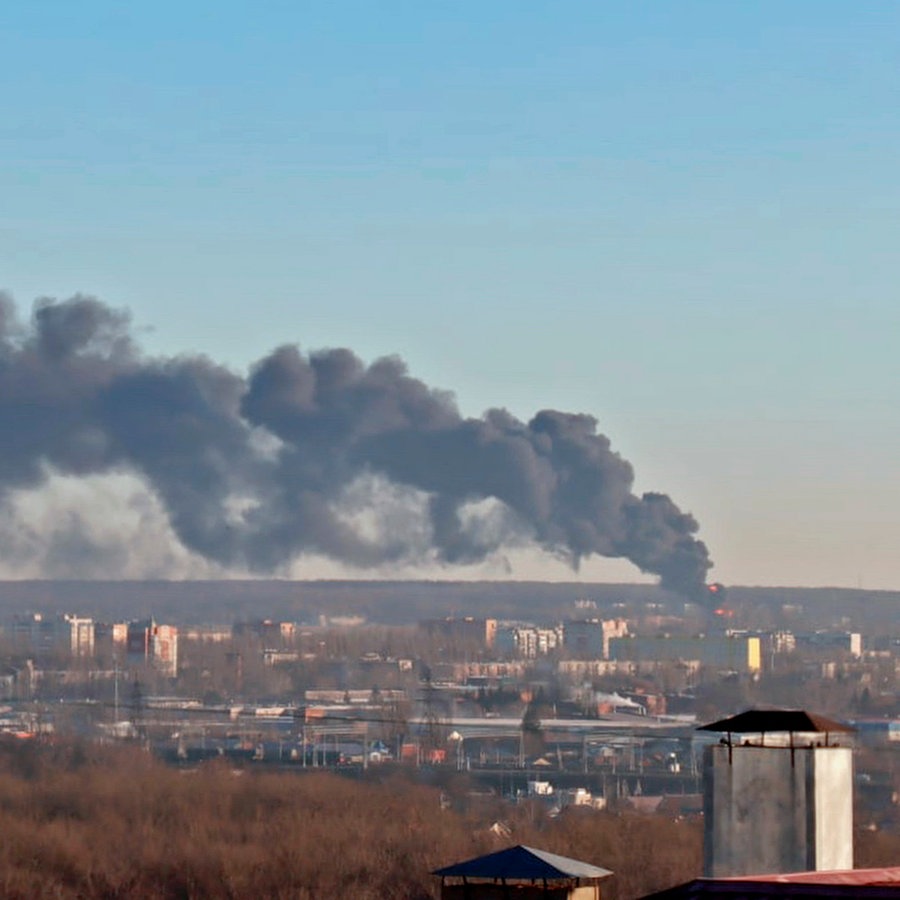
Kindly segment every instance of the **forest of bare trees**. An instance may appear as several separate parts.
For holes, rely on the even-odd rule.
[[[626,812],[603,812],[572,808],[552,820],[530,804],[514,806],[498,800],[464,804],[467,784],[419,785],[398,769],[371,782],[322,772],[257,773],[216,763],[192,770],[167,768],[139,748],[9,740],[0,744],[0,891],[5,898],[301,898],[349,896],[360,899],[422,900],[437,897],[438,881],[429,874],[435,868],[519,842],[607,867],[616,873],[603,896],[623,900],[697,877],[701,867],[702,827],[700,822]],[[889,865],[900,857],[900,839],[891,833],[858,831],[855,863],[859,866]],[[509,833],[498,837],[489,827],[501,817]]]
[[[189,898],[291,897],[418,898],[436,897],[438,885],[430,870],[516,842],[541,847],[611,868],[617,873],[610,896],[631,897],[696,875],[700,857],[700,834],[697,824],[587,812],[546,820],[533,807],[482,808],[477,815],[443,807],[440,788],[414,784],[400,773],[373,784],[329,774],[257,774],[217,764],[191,771],[168,769],[136,748],[117,749],[72,743],[48,745],[9,742],[0,750],[0,893],[6,898]],[[498,813],[503,811],[511,834],[499,840],[488,828]]]

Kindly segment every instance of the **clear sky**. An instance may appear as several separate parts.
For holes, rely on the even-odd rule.
[[[525,419],[543,407],[590,413],[636,471],[638,490],[662,490],[698,518],[720,580],[729,583],[900,587],[900,355],[900,252],[900,5],[880,2],[616,3],[510,0],[434,2],[120,2],[35,0],[0,6],[0,284],[26,311],[35,297],[88,293],[131,311],[145,346],[154,353],[202,352],[240,371],[284,341],[312,348],[347,346],[367,360],[399,353],[417,378],[453,392],[467,416],[498,405]],[[513,577],[567,577],[561,566],[536,557],[513,569]],[[590,564],[581,577],[631,577],[632,568]]]

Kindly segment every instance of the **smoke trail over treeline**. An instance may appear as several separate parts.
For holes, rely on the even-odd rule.
[[[663,585],[691,595],[699,590],[711,565],[704,544],[696,539],[697,523],[662,493],[632,494],[633,468],[614,452],[591,416],[543,410],[526,423],[497,408],[478,418],[462,418],[452,397],[411,377],[400,359],[386,358],[367,365],[346,348],[302,354],[296,346],[282,346],[253,366],[246,378],[202,356],[154,358],[145,355],[132,337],[128,315],[88,297],[78,296],[64,302],[38,301],[29,322],[22,323],[10,298],[0,297],[0,511],[16,489],[41,487],[52,472],[78,476],[124,472],[138,473],[162,503],[175,534],[186,548],[218,564],[272,573],[303,554],[319,554],[358,567],[438,561],[446,564],[479,562],[506,547],[533,543],[575,565],[592,554],[629,559],[644,572],[658,574]]]

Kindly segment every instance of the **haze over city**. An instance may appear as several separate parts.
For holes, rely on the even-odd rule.
[[[1,577],[201,577],[239,575],[560,579],[701,581],[708,547],[712,578],[731,584],[898,587],[897,375],[897,158],[900,141],[895,92],[900,10],[891,5],[799,2],[736,8],[701,2],[646,9],[576,3],[339,4],[335,6],[160,3],[142,9],[91,1],[11,5],[0,13],[0,42],[8,71],[0,149],[0,284],[7,296],[0,324]],[[323,412],[312,443],[295,418],[318,366],[352,370],[353,390],[337,396],[341,428]],[[318,466],[314,473],[276,462],[284,445]],[[479,454],[488,432],[509,454]],[[589,487],[566,492],[558,486],[576,473]],[[657,546],[643,542],[650,519]]]

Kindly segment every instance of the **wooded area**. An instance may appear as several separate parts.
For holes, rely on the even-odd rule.
[[[603,896],[624,900],[698,876],[701,866],[702,827],[699,821],[571,808],[552,820],[529,803],[516,806],[490,799],[465,804],[466,780],[437,787],[415,783],[399,768],[389,775],[370,773],[371,782],[317,772],[256,773],[216,763],[192,770],[167,768],[138,748],[7,740],[0,744],[0,895],[9,898],[247,898],[312,898],[347,896],[359,899],[423,900],[436,897],[438,886],[430,870],[519,842],[600,865],[616,872]],[[900,842],[895,834],[858,832],[857,866],[897,864]],[[489,828],[501,816],[509,832],[498,836]]]

